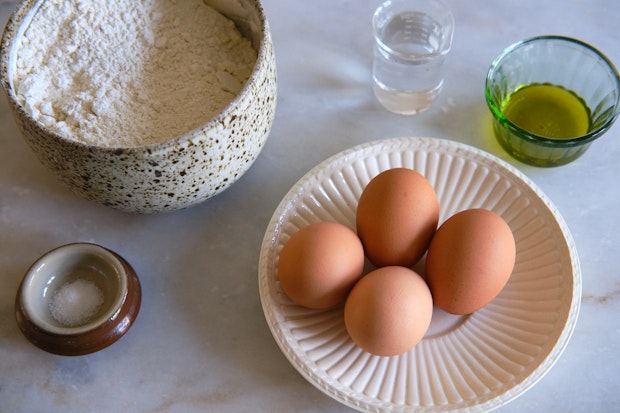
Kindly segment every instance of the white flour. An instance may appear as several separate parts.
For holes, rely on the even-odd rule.
[[[256,53],[248,40],[242,37],[232,22],[199,0],[48,0],[42,6],[24,35],[17,55],[15,83],[19,101],[31,115],[47,127],[66,137],[86,143],[110,147],[128,147],[159,142],[178,136],[203,124],[223,110],[241,89],[250,75],[256,60]]]

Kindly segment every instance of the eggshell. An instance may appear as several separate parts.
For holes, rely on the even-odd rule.
[[[444,222],[437,231],[428,249],[425,266],[426,278],[432,293],[434,302],[438,307],[451,314],[468,314],[478,310],[494,299],[505,286],[513,270],[516,257],[516,248],[513,233],[504,219],[494,212],[483,209],[471,209],[457,213]]]
[[[372,179],[364,189],[360,197],[356,213],[356,222],[357,232],[362,241],[367,257],[376,267],[395,265],[409,267],[418,262],[424,254],[437,227],[439,216],[439,206],[436,194],[432,186],[425,177],[412,169],[402,168],[395,168],[384,171]]]
[[[352,340],[360,347],[371,354],[379,356],[392,356],[401,354],[413,348],[423,337],[429,327],[433,310],[432,298],[428,287],[420,275],[408,268],[396,266],[389,266],[377,269],[367,274],[355,284],[346,301],[344,311],[345,326]]]
[[[309,308],[321,309],[331,307],[344,301],[349,291],[362,274],[364,266],[364,254],[361,242],[353,230],[342,224],[334,222],[319,222],[303,228],[293,234],[285,244],[280,254],[278,265],[278,277],[283,291],[296,303]]]

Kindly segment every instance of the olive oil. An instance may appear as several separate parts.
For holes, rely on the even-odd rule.
[[[503,112],[507,119],[528,132],[547,138],[565,139],[578,137],[587,133],[591,126],[591,112],[583,100],[573,92],[562,87],[550,84],[531,84],[520,88],[513,92],[503,104]]]

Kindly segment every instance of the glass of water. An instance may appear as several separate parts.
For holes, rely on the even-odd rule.
[[[375,40],[373,62],[373,89],[378,100],[386,109],[397,114],[412,115],[428,109],[438,97],[443,83],[443,66],[445,58],[451,47],[454,28],[454,20],[450,9],[439,0],[388,0],[375,11],[372,21]]]

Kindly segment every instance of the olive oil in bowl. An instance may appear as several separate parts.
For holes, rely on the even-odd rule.
[[[516,125],[530,133],[546,138],[559,139],[567,139],[580,137],[588,133],[592,125],[591,112],[584,100],[574,93],[562,87],[546,83],[545,84],[533,83],[519,88],[508,96],[502,105],[502,110],[506,118]]]
[[[485,97],[493,119],[493,132],[498,142],[510,156],[529,165],[551,167],[567,164],[580,157],[592,143],[607,132],[620,113],[620,75],[609,59],[593,47],[579,40],[561,36],[537,36],[517,42],[505,49],[492,63],[487,74],[485,85]]]

